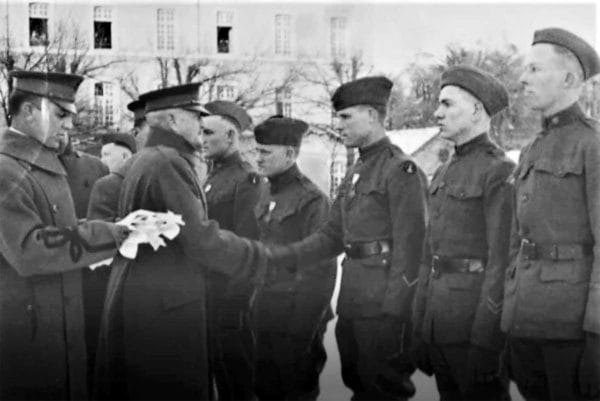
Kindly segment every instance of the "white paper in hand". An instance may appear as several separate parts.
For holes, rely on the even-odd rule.
[[[131,213],[122,220],[117,223],[125,226],[132,230],[130,234],[120,247],[119,252],[125,257],[129,259],[135,259],[139,245],[145,243],[150,244],[155,251],[166,244],[162,236],[170,240],[174,239],[180,232],[179,226],[184,224],[181,216],[168,211],[167,213],[153,212],[145,210],[138,210]]]

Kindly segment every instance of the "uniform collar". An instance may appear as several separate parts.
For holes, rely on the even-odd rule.
[[[463,156],[469,153],[482,145],[488,145],[492,143],[487,133],[483,133],[460,145],[455,146],[455,154],[458,156]]]
[[[282,189],[286,187],[297,178],[301,174],[296,163],[287,170],[277,175],[268,178],[271,185],[271,193],[279,193]]]
[[[150,131],[145,147],[165,146],[172,148],[182,153],[189,154],[193,154],[195,151],[194,147],[182,137],[171,131],[160,128],[154,127]]]
[[[62,164],[59,160],[56,152],[44,146],[37,140],[12,128],[8,128],[3,134],[0,139],[0,152],[8,155],[50,172],[61,175],[66,175],[66,172]]]
[[[241,157],[239,153],[239,151],[234,151],[234,152],[226,156],[219,157],[215,158],[213,166],[215,168],[217,168],[241,162]]]
[[[391,143],[389,138],[386,135],[385,137],[372,144],[365,147],[359,149],[360,159],[364,161],[373,155],[378,153],[381,150],[388,147]]]
[[[542,124],[544,131],[546,131],[552,128],[557,128],[562,126],[567,125],[581,118],[584,114],[579,105],[577,101],[574,104],[563,110],[558,112],[551,116],[547,117],[543,119]]]

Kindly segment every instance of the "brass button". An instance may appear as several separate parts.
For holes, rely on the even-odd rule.
[[[57,204],[52,204],[52,211],[55,213],[57,213],[59,209]]]

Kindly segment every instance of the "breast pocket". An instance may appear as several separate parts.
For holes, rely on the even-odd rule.
[[[448,197],[446,204],[446,213],[451,216],[454,216],[462,221],[465,221],[475,219],[481,219],[483,211],[482,208],[483,188],[476,183],[461,183],[463,184],[449,185],[446,191]]]
[[[556,205],[576,205],[581,202],[584,198],[583,162],[579,159],[553,160],[545,158],[536,161],[533,166],[536,175],[535,192],[543,199],[551,199],[555,201],[548,203]]]

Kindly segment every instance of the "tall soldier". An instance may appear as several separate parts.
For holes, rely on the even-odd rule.
[[[508,333],[510,369],[521,393],[528,399],[550,399],[554,400],[597,399],[600,393],[600,125],[584,114],[577,102],[585,81],[600,71],[600,61],[594,49],[582,39],[570,32],[557,28],[547,28],[535,32],[526,69],[521,79],[527,102],[532,109],[541,113],[543,118],[543,129],[523,151],[515,175],[516,208],[511,239],[511,262],[506,277],[502,329]]]
[[[415,370],[408,358],[405,341],[411,334],[407,330],[422,251],[425,228],[425,193],[426,179],[415,163],[388,139],[385,133],[384,123],[392,82],[384,77],[367,77],[341,85],[331,98],[339,120],[340,133],[346,146],[359,148],[360,158],[348,172],[333,206],[330,218],[320,230],[301,242],[286,246],[272,246],[272,265],[296,265],[303,269],[318,260],[330,258],[345,249],[345,257],[338,306],[339,319],[335,330],[342,364],[343,381],[354,393],[354,399],[388,399],[409,398],[416,391],[410,377]]]
[[[168,246],[155,251],[148,245],[141,245],[135,260],[128,263],[116,258],[111,271],[103,315],[96,376],[96,397],[128,399],[206,399],[210,397],[205,300],[205,276],[207,269],[219,270],[242,279],[261,275],[266,265],[266,251],[259,244],[219,229],[218,224],[206,219],[206,201],[194,169],[194,154],[201,146],[202,115],[209,114],[200,104],[197,83],[148,92],[140,99],[145,102],[146,118],[151,128],[146,145],[134,158],[123,182],[119,200],[119,215],[123,217],[129,210],[142,209],[180,214],[185,224],[177,237],[168,242]]]
[[[83,78],[77,75],[18,71],[9,76],[17,81],[8,101],[12,118],[11,127],[4,132],[0,140],[0,262],[0,314],[2,321],[0,328],[0,399],[87,399],[86,376],[86,357],[80,268],[114,255],[118,245],[126,236],[127,228],[99,221],[78,222],[64,167],[56,156],[72,126],[75,92]]]
[[[117,217],[118,200],[122,182],[127,171],[132,161],[130,158],[108,175],[98,180],[94,185],[91,192],[87,213],[87,219],[100,219],[110,221],[114,221]],[[144,146],[148,136],[149,128],[144,115],[144,102],[137,100],[128,104],[127,108],[134,113],[134,126],[131,134],[135,140],[135,144],[128,138],[121,137],[121,141],[126,140],[133,153]]]
[[[500,313],[502,309],[504,274],[507,265],[511,220],[513,187],[507,182],[515,165],[488,136],[491,117],[508,106],[508,92],[498,80],[482,70],[468,66],[454,66],[442,73],[438,108],[435,113],[442,137],[455,143],[455,155],[437,170],[430,185],[428,209],[430,214],[423,261],[416,297],[414,323],[415,340],[413,344],[416,365],[428,374],[434,373],[441,400],[508,400],[508,380],[504,371],[500,371],[501,364],[500,355],[506,340],[500,330]]]
[[[204,118],[203,150],[205,156],[212,161],[212,168],[204,186],[207,201],[208,217],[218,222],[221,228],[229,230],[240,236],[258,240],[258,232],[254,209],[262,186],[259,178],[250,165],[242,160],[239,151],[239,135],[251,125],[251,118],[243,108],[229,101],[213,101],[204,106],[212,115]],[[208,275],[208,307],[211,363],[220,400],[254,400],[254,336],[251,325],[250,304],[255,289],[251,283],[231,280],[224,273],[212,272]]]
[[[330,304],[336,277],[336,260],[332,259],[321,263],[316,269],[306,272],[292,274],[282,268],[268,284],[259,289],[254,307],[256,325],[257,351],[256,380],[256,394],[260,400],[315,400],[319,393],[319,377],[327,357],[323,344],[323,338],[327,323],[332,317]],[[301,240],[317,230],[329,216],[329,201],[326,195],[298,169],[296,162],[300,149],[303,134],[307,131],[308,125],[304,121],[275,116],[258,125],[255,130],[258,154],[257,163],[260,173],[268,178],[270,185],[268,190],[263,192],[256,210],[260,231],[260,239],[265,243],[285,244]]]

